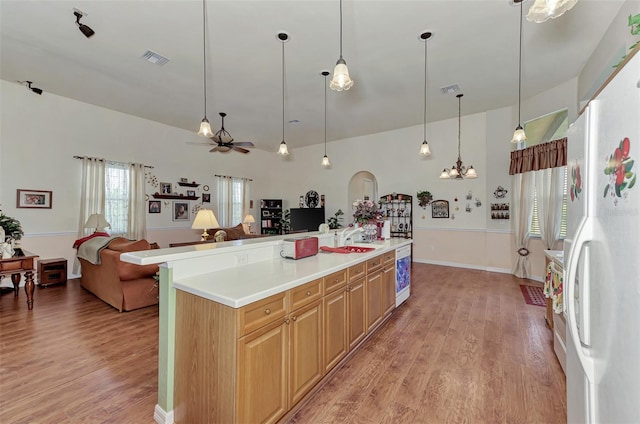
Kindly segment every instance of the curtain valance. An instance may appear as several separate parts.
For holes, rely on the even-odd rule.
[[[512,175],[531,171],[535,171],[550,168],[565,166],[566,160],[567,138],[565,137],[560,139],[537,145],[524,149],[511,152],[511,158],[509,174]]]

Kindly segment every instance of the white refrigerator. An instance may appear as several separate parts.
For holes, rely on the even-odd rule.
[[[640,156],[640,54],[635,54],[599,92],[569,130],[567,161],[568,180],[567,235],[564,244],[565,265],[564,288],[564,305],[567,322],[567,419],[569,423],[640,423],[640,184],[637,180]]]

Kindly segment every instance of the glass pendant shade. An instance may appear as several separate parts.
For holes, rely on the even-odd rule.
[[[204,137],[210,138],[213,134],[210,124],[207,118],[205,117],[201,122],[198,134],[199,136]]]
[[[426,140],[422,143],[422,144],[420,148],[419,154],[423,156],[430,156],[431,154],[431,152],[428,144]]]
[[[516,129],[513,135],[513,137],[511,141],[513,143],[519,143],[527,140],[527,138],[524,130],[522,126],[519,125]]]
[[[288,148],[286,143],[284,140],[280,143],[279,148],[277,153],[280,155],[285,156],[289,155]]]
[[[333,76],[330,83],[330,88],[335,91],[345,91],[350,89],[353,85],[353,80],[350,78],[348,69],[345,60],[341,57],[338,61],[334,69]]]
[[[455,178],[459,177],[460,174],[459,173],[455,167],[455,164],[451,169],[449,173],[449,177],[451,178]]]
[[[551,18],[556,18],[562,15],[569,10],[576,4],[578,0],[535,0],[534,4],[530,8],[526,17],[530,22],[541,23]]]
[[[323,167],[327,167],[330,166],[330,162],[328,156],[325,154],[322,160],[322,163],[321,163]]]
[[[473,179],[477,178],[477,173],[473,166],[469,166],[466,173],[465,174],[465,178],[469,179]]]
[[[448,169],[443,169],[442,173],[441,173],[439,178],[442,179],[449,179],[449,174],[447,170]]]

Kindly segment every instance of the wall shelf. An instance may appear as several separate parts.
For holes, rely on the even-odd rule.
[[[166,195],[154,193],[152,196],[157,199],[165,199],[186,200],[197,200],[201,197],[197,196],[188,196],[170,195]]]
[[[179,186],[188,187],[199,187],[200,185],[200,184],[193,182],[195,183],[191,183],[179,182],[177,183]]]

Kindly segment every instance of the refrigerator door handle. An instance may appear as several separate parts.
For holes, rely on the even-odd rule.
[[[579,259],[583,252],[583,247],[587,242],[592,240],[591,227],[591,217],[587,217],[581,224],[576,232],[575,237],[570,249],[564,282],[566,285],[566,292],[567,318],[569,329],[573,336],[571,337],[581,366],[588,380],[592,385],[595,381],[594,376],[594,366],[593,362],[585,353],[584,349],[588,347],[588,343],[582,343],[585,341],[590,341],[589,329],[584,326],[590,324],[588,316],[589,311],[588,304],[588,282],[580,281],[580,297],[580,303],[581,329],[578,328],[575,312],[576,308],[575,287],[575,280]],[[581,330],[587,335],[587,340],[583,341]]]

